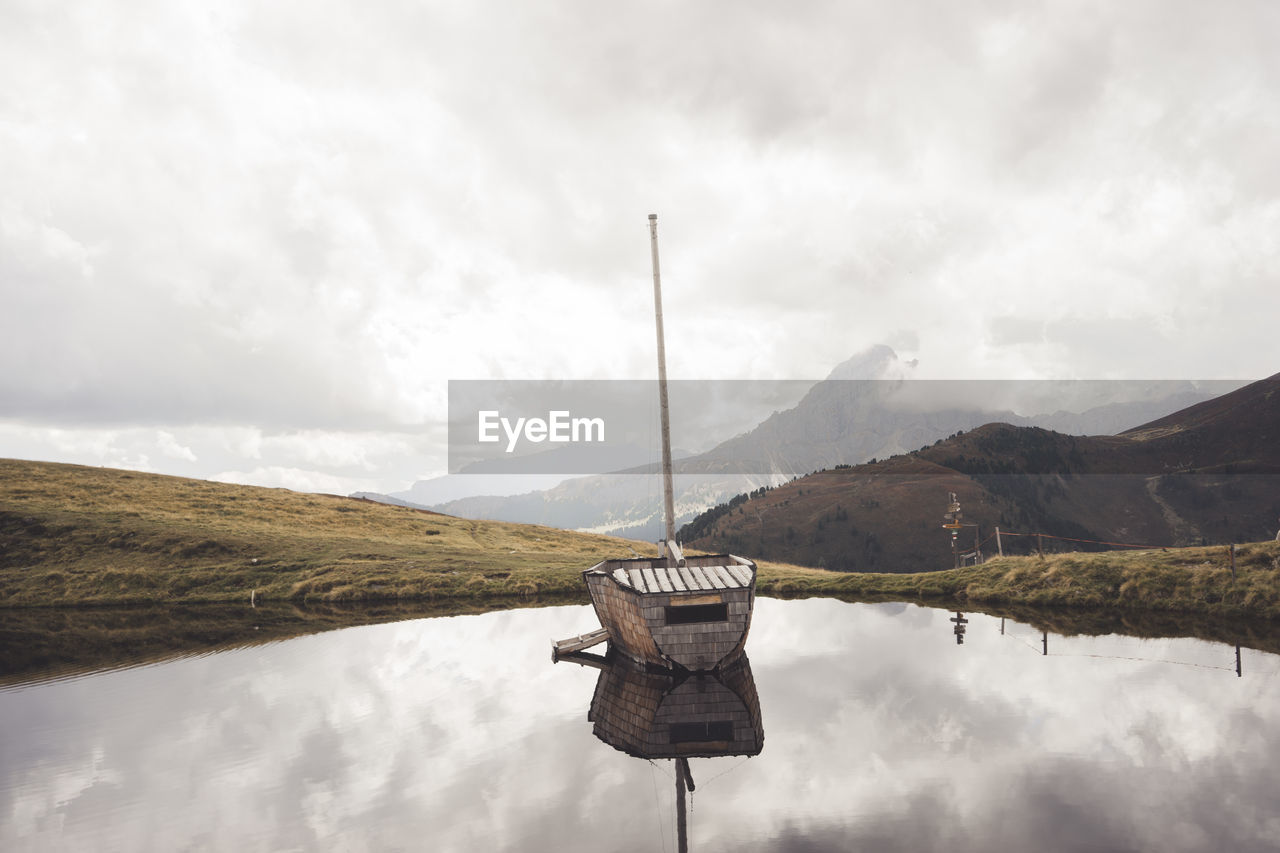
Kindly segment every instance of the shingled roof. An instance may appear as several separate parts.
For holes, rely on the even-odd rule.
[[[747,567],[736,565],[702,566],[689,565],[677,567],[667,567],[616,569],[611,574],[620,585],[645,593],[697,592],[751,587],[752,573]]]

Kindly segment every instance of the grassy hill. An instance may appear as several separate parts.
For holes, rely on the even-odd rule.
[[[0,459],[0,603],[7,605],[237,601],[250,599],[357,600],[581,593],[580,572],[602,558],[629,555],[629,548],[656,554],[654,546],[545,527],[468,520],[343,497],[300,493],[101,468]]]
[[[991,423],[914,452],[871,464],[836,467],[707,511],[681,531],[688,545],[841,571],[912,572],[951,568],[950,533],[941,529],[948,493],[957,493],[967,526],[959,535],[962,550],[981,540],[988,554],[997,550],[991,536],[998,525],[1005,534],[1005,552],[1026,554],[1035,547],[1028,534],[1142,545],[1183,546],[1250,542],[1274,536],[1280,505],[1280,381],[1280,374],[1117,436],[1077,437],[1037,428]],[[1047,540],[1056,550],[1108,547]]]
[[[0,607],[126,604],[176,604],[263,601],[323,602],[450,601],[450,613],[494,606],[496,601],[563,596],[585,602],[580,572],[602,558],[657,553],[653,545],[538,526],[473,521],[349,498],[225,484],[110,469],[0,459]],[[1141,611],[1280,617],[1280,543],[1257,543],[1238,552],[1238,578],[1231,577],[1225,548],[1186,548],[1134,553],[1011,557],[956,571],[911,574],[846,574],[761,561],[757,589],[764,594],[973,603],[1104,607]]]

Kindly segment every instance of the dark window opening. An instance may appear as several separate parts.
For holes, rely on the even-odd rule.
[[[666,625],[672,625],[728,621],[728,614],[727,603],[716,604],[681,606],[667,606],[666,611]]]
[[[733,726],[732,721],[713,721],[704,723],[675,723],[671,725],[671,743],[677,743],[729,741],[733,740]]]

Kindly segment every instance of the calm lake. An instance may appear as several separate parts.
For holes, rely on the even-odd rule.
[[[589,716],[603,670],[550,658],[550,641],[599,626],[589,605],[397,621],[0,689],[0,850],[189,850],[674,851],[678,849],[676,761],[632,756],[603,741]],[[953,613],[911,605],[760,599],[747,648],[764,738],[757,755],[689,759],[695,789],[686,798],[688,849],[698,851],[1275,850],[1280,847],[1280,656],[1192,639],[1061,636],[997,617],[970,613],[959,644]]]

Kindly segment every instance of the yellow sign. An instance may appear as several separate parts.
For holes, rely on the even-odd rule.
[[[947,529],[959,529],[963,527],[963,525],[958,523],[949,523],[941,526]]]

